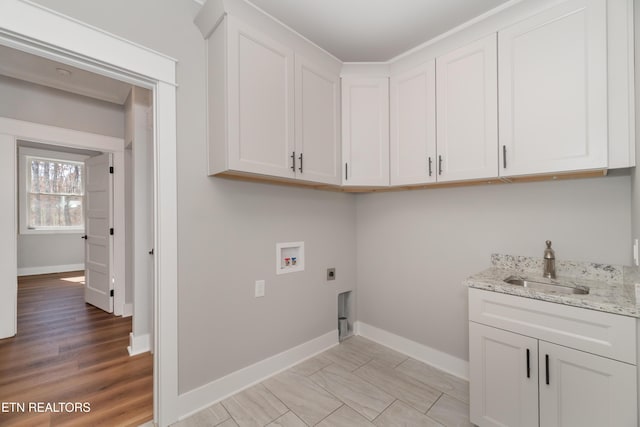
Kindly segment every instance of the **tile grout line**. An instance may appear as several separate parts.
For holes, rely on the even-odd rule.
[[[440,396],[434,401],[424,413],[424,415],[427,415],[429,411],[433,408],[442,397],[445,393],[441,392],[440,391]]]
[[[317,425],[321,423],[326,419],[336,412],[344,406],[346,406],[346,404],[340,400],[339,399],[337,400],[343,404],[341,405],[323,418],[315,424],[313,425]]]
[[[371,423],[375,423],[373,422],[378,419],[385,411],[391,407],[394,403],[399,401],[399,399],[395,398],[394,399],[387,407],[385,407],[372,421],[371,419]]]

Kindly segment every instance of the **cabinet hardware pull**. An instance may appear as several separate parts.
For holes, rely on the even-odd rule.
[[[527,378],[530,378],[530,350],[528,349],[526,349],[526,354],[527,372]]]
[[[507,168],[507,164],[506,151],[507,153],[506,145],[503,145],[503,168],[505,169]]]
[[[546,380],[546,385],[548,385],[550,384],[549,365],[549,356],[547,353],[545,356],[545,362]]]
[[[438,163],[439,161],[438,168],[438,174],[441,175],[442,173],[442,157],[440,154],[438,157]]]
[[[345,163],[345,181],[348,180],[348,163]]]
[[[300,153],[300,154],[299,158],[298,158],[300,162],[300,165],[299,170],[301,174],[303,171],[303,153]]]
[[[428,175],[431,176],[432,176],[432,160],[430,156],[428,158]]]
[[[290,156],[292,160],[292,166],[290,167],[293,172],[295,173],[295,169],[296,169],[295,165],[296,163],[295,152],[294,150],[291,156]]]

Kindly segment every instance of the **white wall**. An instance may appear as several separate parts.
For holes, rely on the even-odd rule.
[[[558,259],[620,264],[630,264],[630,178],[625,176],[566,181],[469,187],[364,195],[357,195],[357,237],[358,317],[361,321],[468,361],[468,319],[467,290],[461,283],[463,279],[490,266],[490,253],[500,253],[542,257],[546,239],[551,239]]]
[[[206,117],[204,40],[192,21],[199,7],[193,0],[155,0],[95,2],[80,0],[37,0],[41,4],[178,59],[177,126],[179,290],[179,382],[181,392],[186,392],[246,366],[337,329],[337,290],[355,285],[355,198],[350,195],[251,183],[236,182],[206,176]],[[275,243],[305,240],[306,268],[305,272],[276,276],[275,271]],[[254,281],[258,279],[266,279],[266,297],[258,299],[253,298]],[[338,279],[329,285],[324,280],[326,267],[336,267]]]
[[[0,76],[0,116],[21,120],[110,136],[119,137],[124,137],[124,115],[123,106],[35,84],[22,81],[4,76]]]
[[[17,240],[17,249],[18,271],[18,275],[41,274],[45,272],[67,271],[70,269],[83,269],[83,267],[77,267],[84,265],[84,240],[81,239],[81,234],[75,233],[73,234],[31,234],[29,235],[19,234]]]

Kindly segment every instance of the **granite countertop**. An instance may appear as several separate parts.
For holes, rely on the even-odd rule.
[[[543,265],[542,258],[535,258],[509,255],[493,254],[491,258],[493,267],[468,277],[463,283],[469,287],[524,297],[616,314],[640,318],[640,308],[637,304],[636,291],[636,283],[640,283],[640,275],[636,268],[613,265],[567,261],[556,261],[557,280],[563,283],[580,285],[589,287],[589,294],[585,295],[570,294],[572,295],[560,294],[509,284],[503,281],[510,276],[525,276],[531,278],[542,278]]]

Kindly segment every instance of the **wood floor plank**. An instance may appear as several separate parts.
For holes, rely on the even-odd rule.
[[[87,413],[80,412],[66,413],[17,412],[0,414],[0,426],[85,426],[89,425],[136,426],[153,419],[153,357],[148,353],[130,358],[126,349],[131,329],[131,318],[117,317],[84,303],[83,272],[21,277],[18,281],[18,335],[0,341],[0,401],[7,402],[90,402],[91,411]]]

